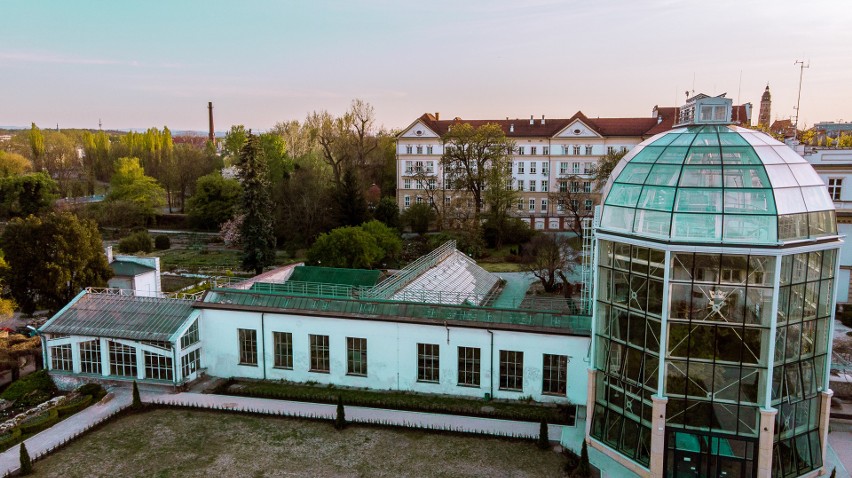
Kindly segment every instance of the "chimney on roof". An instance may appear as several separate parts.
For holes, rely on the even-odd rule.
[[[545,125],[545,115],[542,115],[541,121],[541,125]]]
[[[211,142],[215,142],[214,124],[213,119],[213,109],[212,102],[208,102],[209,118],[209,127],[208,140]]]
[[[440,113],[436,111],[434,115],[436,120],[440,120]]]
[[[657,118],[657,124],[660,124],[661,123],[663,119],[662,115],[658,115]]]
[[[509,132],[512,133],[514,132],[514,124],[512,123],[511,125],[510,123],[510,127]]]
[[[534,115],[531,115],[530,118],[530,125],[534,125]]]

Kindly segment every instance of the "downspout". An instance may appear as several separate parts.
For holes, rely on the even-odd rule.
[[[493,389],[494,382],[493,377],[494,376],[493,369],[494,357],[493,353],[494,343],[494,333],[489,329],[485,329],[490,335],[490,392],[490,396],[492,399],[494,398]]]
[[[182,368],[177,358],[177,342],[172,344],[173,362],[173,388],[176,392],[178,385],[178,371],[182,372]],[[181,376],[181,380],[185,382],[185,377]]]
[[[263,373],[263,379],[266,380],[267,378],[266,368],[265,345],[265,332],[264,325],[265,313],[261,312],[261,356],[262,360],[261,361]]]

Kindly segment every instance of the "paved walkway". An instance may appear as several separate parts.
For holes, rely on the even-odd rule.
[[[540,424],[536,423],[474,417],[349,406],[345,406],[345,414],[347,421],[354,422],[407,426],[431,429],[481,433],[506,436],[534,438],[538,436]],[[238,410],[262,413],[300,417],[333,419],[336,415],[336,405],[269,399],[183,392],[176,394],[147,393],[143,391],[141,395],[144,402],[186,406],[201,408]],[[563,425],[548,425],[548,433],[551,440],[558,440],[562,435]]]
[[[115,389],[113,398],[105,404],[99,403],[91,406],[78,413],[73,415],[50,428],[41,432],[25,441],[28,452],[33,459],[44,454],[109,417],[131,403],[131,394],[129,389]],[[18,470],[20,466],[19,444],[0,454],[0,476],[6,476]]]

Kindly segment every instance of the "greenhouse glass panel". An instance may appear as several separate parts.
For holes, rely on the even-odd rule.
[[[722,213],[723,208],[722,193],[722,189],[687,189],[678,189],[676,203],[673,211],[680,212]]]
[[[646,186],[647,185],[676,186],[679,178],[681,167],[676,165],[658,164],[653,166],[645,182]]]
[[[825,188],[825,184],[824,182],[809,163],[801,163],[799,164],[788,164],[788,166],[800,186],[817,186]]]
[[[661,211],[671,211],[673,206],[675,195],[675,188],[663,187],[645,186],[639,199],[637,207],[644,209],[651,209]]]
[[[833,202],[829,195],[825,186],[819,186],[815,187],[802,187],[801,191],[804,202],[809,212],[828,210],[833,209]]]
[[[651,165],[647,164],[638,164],[628,163],[617,177],[616,181],[620,183],[638,184],[643,185],[651,169]]]
[[[635,207],[639,198],[642,189],[642,185],[624,184],[617,183],[613,184],[612,188],[607,196],[605,204],[608,205],[632,207]]]
[[[666,149],[665,146],[650,145],[644,147],[637,153],[633,157],[630,161],[632,163],[655,163],[662,152]]]
[[[672,234],[672,238],[676,239],[696,242],[707,241],[716,241],[721,240],[722,234],[722,216],[713,214],[684,214],[673,214]]]
[[[725,215],[724,219],[723,234],[723,239],[738,242],[769,243],[774,243],[777,239],[777,217],[771,216]]]
[[[727,188],[772,188],[763,166],[757,166],[725,166],[724,173],[725,178],[724,185]]]
[[[633,223],[635,212],[636,209],[612,206],[605,206],[601,223],[601,227],[615,230],[619,230],[627,232],[631,232],[631,227]]]
[[[808,228],[808,217],[806,212],[801,214],[793,214],[782,216],[778,216],[779,226],[779,240],[791,240],[806,239],[809,233]]]
[[[764,167],[768,177],[774,189],[792,187],[797,187],[798,183],[789,168],[786,164],[776,164],[774,165],[765,165]]]
[[[767,189],[761,190],[738,190],[726,189],[724,195],[724,212],[738,214],[775,214],[775,208],[771,190]]]
[[[779,215],[794,214],[807,212],[807,208],[804,201],[800,188],[795,187],[793,188],[775,189],[774,198]]]
[[[685,146],[668,146],[665,150],[659,157],[656,162],[658,164],[683,164],[684,161],[689,148]]]
[[[719,146],[719,139],[718,135],[714,132],[711,133],[703,132],[698,134],[697,134],[695,139],[692,145],[694,148],[698,146]]]
[[[761,164],[761,160],[757,155],[752,148],[745,146],[747,147],[728,147],[722,149],[722,161],[725,166],[730,165],[757,165]]]
[[[682,133],[675,138],[670,144],[672,146],[690,146],[694,140],[696,135],[692,133]]]
[[[803,163],[808,163],[805,159],[790,148],[784,145],[778,144],[770,146],[785,162],[790,164]]]
[[[698,165],[717,165],[721,164],[721,151],[719,147],[694,146],[690,148],[689,152],[685,160],[685,164]]]
[[[770,144],[763,140],[767,138],[765,134],[753,132],[745,130],[737,131],[741,137],[751,145],[755,147],[764,146]]]
[[[719,135],[719,141],[722,146],[748,146],[749,144],[746,140],[742,138],[739,134],[730,130],[726,128],[720,128]]]
[[[652,211],[644,210],[636,210],[634,229],[635,232],[650,235],[662,237],[666,237],[670,234],[671,218],[671,214],[667,212]]]
[[[753,151],[758,155],[764,165],[777,164],[784,164],[787,162],[770,146],[752,146]]]
[[[684,187],[717,188],[722,187],[722,169],[718,166],[684,166],[680,177],[679,186]]]

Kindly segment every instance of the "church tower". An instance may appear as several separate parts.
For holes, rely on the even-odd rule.
[[[771,118],[771,96],[768,84],[761,98],[760,108],[759,112],[758,125],[769,127]]]

